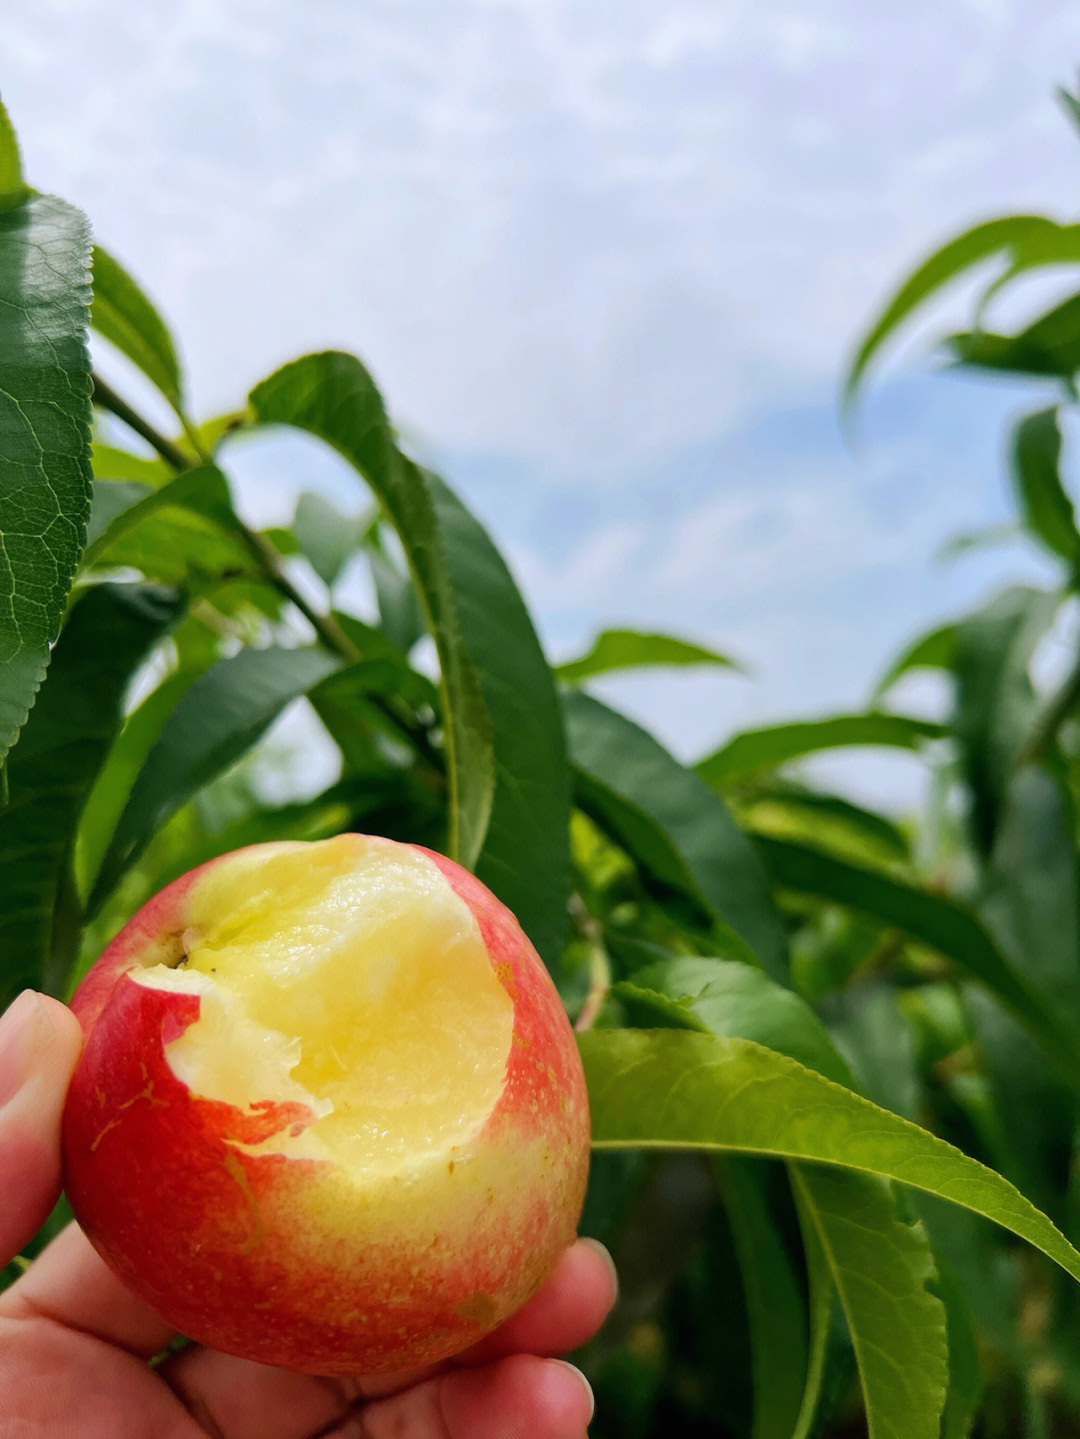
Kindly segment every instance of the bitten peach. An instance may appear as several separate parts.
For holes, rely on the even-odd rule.
[[[106,1262],[180,1332],[223,1351],[320,1375],[389,1372],[447,1357],[496,1327],[540,1285],[575,1234],[586,1182],[589,1140],[587,1096],[574,1039],[559,997],[537,954],[508,910],[474,876],[441,855],[381,838],[345,834],[329,841],[261,844],[212,861],[171,884],[132,918],[89,972],[71,1002],[87,1036],[63,1117],[66,1190],[80,1224]]]

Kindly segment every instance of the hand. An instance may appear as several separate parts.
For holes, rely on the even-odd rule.
[[[515,1316],[471,1350],[442,1365],[390,1379],[332,1379],[303,1376],[191,1345],[152,1368],[147,1362],[175,1338],[168,1325],[115,1279],[74,1223],[49,1245],[24,1276],[0,1296],[0,1439],[33,1434],[38,1439],[412,1439],[582,1439],[592,1413],[591,1394],[578,1370],[547,1357],[578,1346],[593,1334],[615,1301],[615,1273],[604,1249],[580,1240],[565,1253],[550,1280]],[[60,1192],[60,1122],[65,1094],[82,1045],[80,1025],[64,1004],[28,991],[0,1019],[0,1266],[39,1230]]]

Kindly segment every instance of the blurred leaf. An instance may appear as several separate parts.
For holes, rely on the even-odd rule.
[[[769,1209],[766,1179],[760,1164],[732,1157],[717,1161],[721,1193],[736,1248],[749,1323],[754,1401],[752,1439],[791,1439],[800,1411],[809,1361],[805,1309],[799,1278]]]
[[[99,540],[85,567],[97,571],[131,568],[156,581],[168,584],[186,583],[194,594],[225,578],[255,577],[257,564],[239,537],[226,531],[218,524],[190,508],[167,504],[153,507],[136,518],[127,513],[117,518],[115,537]]]
[[[407,655],[424,633],[424,620],[416,589],[410,577],[399,570],[386,555],[374,549],[370,556],[370,565],[379,611],[380,626],[388,639]]]
[[[179,362],[173,341],[167,327],[153,304],[124,268],[98,244],[93,247],[93,301],[91,313],[91,326],[126,356],[158,389],[178,413],[182,411],[182,381]]]
[[[265,732],[289,702],[305,694],[341,667],[341,659],[320,649],[271,647],[259,650],[249,649],[216,664],[192,682],[166,721],[137,776],[106,853],[86,906],[93,914],[125,870],[174,811],[208,781],[228,768]]]
[[[831,998],[824,1010],[829,1034],[858,1077],[857,1089],[873,1102],[906,1118],[915,1119],[919,1111],[920,1086],[916,1058],[916,1037],[912,1023],[899,1006],[897,989],[891,984],[870,982],[853,985]]]
[[[238,410],[230,410],[211,417],[198,424],[188,424],[184,432],[174,437],[173,442],[190,457],[193,462],[200,460],[207,454],[214,454],[223,440],[242,431],[255,422],[249,407]]]
[[[284,840],[320,840],[349,830],[424,843],[421,826],[439,812],[431,799],[406,771],[382,775],[348,776],[309,800],[252,810],[219,829],[199,836],[153,879],[156,890],[205,861],[254,844]],[[409,833],[401,833],[400,816],[409,816]]]
[[[957,644],[957,625],[947,624],[920,637],[898,657],[878,682],[872,695],[876,701],[903,675],[918,668],[950,669],[954,662]]]
[[[93,549],[119,518],[148,496],[154,493],[154,487],[139,481],[129,480],[108,480],[95,478],[92,487],[92,499],[86,539],[87,549]]]
[[[95,477],[99,479],[136,481],[144,484],[149,488],[156,488],[174,477],[175,471],[162,459],[145,457],[101,442],[95,438],[92,443],[91,457]]]
[[[1057,1008],[1072,1019],[1071,1030],[1080,1049],[1080,884],[1076,845],[1077,821],[1074,806],[1065,789],[1044,771],[1032,766],[1017,773],[1006,788],[1004,805],[976,907],[981,920],[1009,961],[1049,1008]]]
[[[1001,1177],[938,1138],[780,1054],[746,1040],[675,1030],[593,1030],[578,1036],[590,1094],[594,1145],[601,1149],[643,1146],[741,1152],[834,1165],[919,1188],[986,1216],[1039,1249],[1080,1281],[1080,1255],[1042,1213]]]
[[[941,546],[935,553],[935,559],[939,561],[951,560],[961,555],[977,550],[1014,542],[1023,535],[1022,527],[1014,523],[1011,522],[986,526],[976,530],[959,534]]]
[[[1080,558],[1080,539],[1073,506],[1059,478],[1062,443],[1057,411],[1050,409],[1026,417],[1018,423],[1014,433],[1012,462],[1016,494],[1026,527],[1050,549],[1074,566]]]
[[[949,1369],[944,1306],[927,1286],[936,1277],[931,1250],[922,1224],[908,1224],[898,1215],[895,1199],[888,1185],[870,1176],[792,1165],[792,1186],[816,1231],[842,1303],[857,1358],[870,1439],[887,1434],[904,1435],[904,1439],[939,1439],[941,1415],[945,1404]]]
[[[729,799],[741,823],[753,834],[769,834],[779,838],[804,838],[854,859],[879,859],[884,864],[909,861],[911,844],[903,830],[889,819],[839,796],[810,789],[785,780],[774,780],[753,786],[748,796]]]
[[[1080,127],[1080,100],[1063,87],[1058,87],[1056,93],[1058,99],[1074,124]]]
[[[1006,784],[1037,717],[1037,700],[1028,669],[1036,647],[1045,634],[1059,606],[1059,598],[1052,593],[1019,586],[1010,588],[956,627],[956,649],[953,661],[957,680],[956,710],[953,727],[960,744],[963,769],[974,799],[972,818],[976,839],[984,852],[991,847]]]
[[[847,907],[892,927],[945,956],[962,971],[989,987],[1045,1045],[1065,1075],[1075,1084],[1080,1082],[1080,1065],[1069,1027],[1063,1026],[1055,1012],[1047,1010],[1026,981],[1009,963],[977,917],[960,903],[909,884],[878,871],[861,868],[805,845],[763,837],[757,843],[778,885]]]
[[[1002,1143],[993,1143],[989,1156],[995,1167],[1061,1225],[1065,1218],[1065,1195],[1067,1191],[1077,1113],[1076,1096],[1047,1064],[1043,1050],[991,997],[969,985],[965,1000],[981,1070],[987,1076],[997,1123],[993,1131],[983,1136],[992,1142],[1000,1134]]]
[[[78,928],[78,901],[60,891],[70,880],[71,854],[80,811],[121,723],[122,703],[133,672],[177,617],[181,602],[175,594],[147,587],[104,584],[86,589],[73,606],[54,651],[48,678],[9,764],[10,802],[0,814],[0,928],[4,936],[4,954],[0,985],[0,1010],[24,987],[33,986],[60,993],[76,946],[72,936],[57,933],[63,917]],[[66,904],[74,906],[72,915],[61,914]]]
[[[353,616],[334,610],[333,616],[356,646],[363,659],[385,661],[393,677],[388,683],[388,688],[415,709],[427,708],[437,715],[440,701],[438,685],[410,664],[407,655],[389,639],[383,629],[364,623]],[[333,693],[338,687],[338,681],[327,681],[320,694]],[[342,690],[352,683],[343,677],[341,682]]]
[[[81,893],[88,893],[97,874],[127,798],[149,752],[166,721],[196,677],[213,662],[200,660],[196,663],[182,662],[178,670],[167,677],[129,714],[86,800],[76,842],[75,865],[77,883]]]
[[[799,1217],[806,1268],[808,1299],[808,1355],[805,1382],[798,1416],[790,1439],[808,1439],[821,1431],[821,1410],[827,1402],[827,1379],[830,1369],[835,1370],[833,1337],[835,1332],[834,1317],[837,1302],[836,1289],[818,1232],[806,1206],[799,1203],[799,1195],[793,1188],[793,1196]],[[788,1165],[789,1183],[791,1171],[796,1166]]]
[[[1004,371],[1026,375],[1047,376],[1071,380],[1080,367],[1080,295],[1074,295],[1044,314],[1022,331],[1013,336],[981,330],[951,334],[946,342],[956,363],[967,367]]]
[[[767,771],[806,755],[845,746],[886,746],[918,751],[928,740],[940,738],[945,733],[941,725],[917,718],[880,712],[869,712],[775,725],[741,733],[695,765],[698,774],[708,783],[719,788],[734,779]]]
[[[0,772],[43,679],[83,543],[90,507],[90,386],[87,350],[87,321],[90,302],[88,225],[81,213],[57,199],[35,195],[0,211],[0,478]]]
[[[940,1439],[969,1439],[985,1387],[974,1328],[965,1295],[949,1268],[935,1255],[936,1268],[938,1272],[937,1289],[946,1309],[949,1368],[949,1389]]]
[[[563,683],[576,684],[591,676],[616,670],[654,666],[711,664],[741,670],[745,668],[742,664],[712,650],[682,639],[664,634],[639,632],[626,629],[609,629],[598,634],[589,650],[578,658],[554,666],[554,673]]]
[[[764,869],[750,840],[737,826],[720,800],[694,772],[682,766],[653,738],[629,720],[581,692],[571,691],[562,696],[571,760],[577,773],[579,802],[651,875],[692,897],[719,925],[726,926],[775,978],[786,972],[786,933],[775,906]]]
[[[5,107],[0,101],[0,210],[5,210],[21,204],[26,198],[27,190],[23,177],[22,166],[17,137]]]
[[[517,588],[485,531],[436,476],[414,464],[399,448],[376,387],[359,361],[350,355],[327,353],[306,357],[284,367],[253,390],[250,402],[258,422],[292,424],[322,438],[346,457],[368,481],[392,521],[410,564],[439,656],[450,792],[450,850],[506,903],[547,962],[556,967],[565,931],[569,870],[570,781],[554,683]]]
[[[100,480],[94,485],[94,508],[90,519],[96,537],[88,542],[83,557],[84,565],[99,563],[102,558],[115,558],[119,541],[159,511],[170,508],[189,511],[209,521],[228,534],[237,535],[241,528],[232,506],[227,481],[219,469],[208,466],[187,471],[159,488],[147,490],[143,486],[135,502],[120,506],[114,492],[105,490],[105,501],[115,512],[105,524],[98,515]],[[228,551],[240,562],[251,563],[251,557],[247,548],[232,541]],[[123,482],[129,487],[123,492],[124,496],[132,494],[131,482]]]
[[[310,492],[303,492],[297,501],[293,524],[293,531],[300,549],[308,558],[316,572],[327,587],[331,587],[359,543],[363,525],[357,517],[344,514],[320,495]]]
[[[1080,225],[1062,225],[1042,216],[1018,215],[994,219],[980,224],[959,235],[931,254],[901,285],[857,349],[845,385],[845,402],[850,403],[876,353],[905,320],[940,288],[979,263],[998,256],[1005,264],[998,281],[1038,266],[1080,261]]]

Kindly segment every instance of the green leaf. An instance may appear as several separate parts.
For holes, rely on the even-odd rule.
[[[93,247],[93,298],[91,324],[95,330],[124,354],[158,389],[179,414],[182,410],[182,380],[180,366],[173,340],[165,323],[150,300],[123,267],[99,245]]]
[[[1075,565],[1080,557],[1080,536],[1072,503],[1065,491],[1059,473],[1062,443],[1057,411],[1050,409],[1025,417],[1015,428],[1013,444],[1013,471],[1015,487],[1026,527],[1052,551]]]
[[[209,667],[210,661],[201,660],[198,664],[182,663],[177,671],[169,675],[129,714],[92,788],[84,806],[76,842],[74,861],[77,887],[82,895],[90,892],[127,798],[150,750],[172,712],[197,675]]]
[[[91,457],[95,478],[102,479],[141,482],[149,488],[157,488],[174,477],[175,471],[164,460],[147,458],[117,447],[108,445],[95,438],[92,443]]]
[[[1080,367],[1080,295],[1074,295],[1041,316],[1024,330],[1012,336],[981,330],[951,334],[946,343],[955,362],[961,366],[1030,375],[1058,377],[1070,381]]]
[[[373,550],[370,555],[370,567],[378,605],[380,627],[390,641],[407,654],[424,634],[424,618],[415,587],[409,575],[402,573],[380,550]]]
[[[331,587],[360,541],[363,525],[358,518],[344,514],[320,495],[305,491],[299,496],[294,515],[293,530],[300,549],[308,558],[316,572],[327,587]]]
[[[1005,792],[1004,804],[977,904],[978,915],[1002,952],[1048,1007],[1075,1017],[1071,1030],[1080,1049],[1080,878],[1078,874],[1075,808],[1067,790],[1043,770],[1029,766],[1012,777]]]
[[[752,1439],[791,1439],[800,1411],[808,1365],[808,1339],[803,1299],[797,1274],[769,1208],[765,1177],[756,1163],[731,1157],[716,1161],[721,1193],[737,1253],[749,1324],[754,1402]]]
[[[563,683],[574,684],[597,674],[637,667],[709,664],[744,670],[740,663],[712,650],[686,640],[660,633],[646,633],[625,629],[608,629],[598,634],[589,650],[577,658],[554,666],[554,673]]]
[[[862,714],[841,715],[816,720],[784,723],[741,733],[694,766],[706,783],[719,787],[732,780],[767,771],[806,755],[845,746],[886,746],[918,751],[927,741],[941,737],[944,732],[942,725],[914,717],[873,711]]]
[[[6,210],[23,202],[26,197],[27,189],[23,178],[21,157],[16,134],[4,105],[0,101],[0,210]]]
[[[458,622],[455,586],[428,476],[398,449],[378,391],[360,363],[349,355],[329,353],[304,357],[280,369],[251,392],[250,403],[258,422],[290,424],[316,435],[340,451],[367,479],[400,537],[424,605],[440,659],[451,792],[450,843],[452,854],[469,868],[477,863],[489,826],[495,790],[495,761],[492,723],[474,661]]]
[[[849,986],[833,997],[829,1007],[829,1033],[857,1074],[859,1091],[879,1105],[907,1118],[916,1118],[920,1111],[921,1095],[916,1050],[916,1034],[914,1024],[898,1002],[901,992],[893,985],[870,978]]]
[[[805,1001],[758,970],[736,961],[685,956],[667,958],[636,970],[632,979],[614,983],[611,994],[624,1003],[633,1025],[690,1028],[722,1036],[744,1038],[781,1052],[839,1083],[854,1087],[854,1078],[819,1018]]]
[[[1047,1051],[1074,1085],[1080,1082],[1080,1068],[1074,1040],[1055,1012],[1048,1011],[1023,976],[1013,968],[974,913],[955,901],[880,872],[860,867],[795,842],[759,837],[757,844],[776,882],[782,887],[840,905],[892,927],[948,958],[963,972],[987,986],[1046,1045]]]
[[[287,704],[304,695],[341,667],[341,659],[320,649],[270,647],[262,650],[248,649],[211,667],[189,686],[164,725],[137,776],[106,853],[86,908],[93,913],[164,822],[202,786],[233,764],[265,732]]]
[[[70,868],[73,840],[80,812],[121,724],[122,702],[135,669],[176,619],[181,602],[174,593],[139,586],[104,584],[88,588],[75,602],[54,651],[48,677],[9,764],[10,803],[0,814],[0,928],[4,935],[3,968],[0,977],[0,1009],[22,988],[31,985],[60,993],[73,955],[78,925],[77,906],[63,888],[71,885]],[[64,932],[64,920],[74,925],[75,933]]]
[[[858,347],[845,384],[845,401],[850,403],[870,363],[887,339],[924,303],[942,287],[976,265],[997,256],[1005,262],[997,283],[1034,267],[1080,261],[1080,225],[1062,225],[1042,216],[1017,215],[993,219],[971,228],[936,250],[904,281]]]
[[[1047,1064],[1042,1048],[991,997],[969,985],[965,994],[965,1009],[973,1031],[980,1072],[987,1078],[994,1123],[983,1127],[981,1136],[994,1166],[1060,1224],[1064,1221],[1072,1154],[1069,1138],[1074,1132],[1077,1118],[1077,1094],[1063,1083],[1055,1070]]]
[[[1035,1246],[1080,1282],[1080,1255],[1050,1221],[1005,1180],[949,1144],[782,1055],[746,1040],[680,1031],[593,1030],[578,1036],[592,1105],[594,1145],[601,1150],[626,1148],[724,1150],[834,1165],[910,1185],[984,1215]]]
[[[190,512],[212,522],[214,526],[234,537],[240,535],[241,525],[232,507],[227,481],[217,467],[207,466],[187,471],[159,488],[148,490],[142,485],[136,503],[118,505],[119,496],[106,491],[106,502],[115,512],[105,524],[98,516],[98,488],[104,482],[96,481],[94,488],[94,509],[91,519],[94,538],[89,539],[83,557],[84,565],[91,566],[106,558],[117,564],[118,542],[161,510],[172,508]],[[251,562],[250,551],[235,540],[228,547],[228,556],[238,563]],[[134,491],[126,489],[124,495],[134,495]],[[134,482],[127,481],[121,482],[130,487]]]
[[[954,665],[957,681],[954,731],[960,744],[963,769],[973,797],[972,823],[979,846],[986,852],[992,844],[1006,785],[1036,720],[1038,704],[1029,673],[1030,663],[1058,608],[1060,597],[1045,591],[1017,586],[1004,591],[990,604],[957,626]]]
[[[872,1428],[895,1426],[909,1414],[925,1413],[927,1425],[944,1402],[944,1323],[940,1304],[924,1287],[933,1267],[925,1234],[900,1220],[891,1192],[877,1180],[792,1164],[788,1167],[801,1212],[814,1227],[816,1247],[824,1254],[841,1296],[858,1359]],[[781,1053],[850,1089],[855,1081],[818,1017],[802,999],[742,964],[707,959],[677,958],[636,971],[632,981],[615,984],[612,993],[628,1007],[631,1020],[658,1022],[751,1041]],[[759,1209],[743,1215],[729,1206],[729,1216],[740,1254],[756,1361],[787,1360],[787,1374],[769,1371],[768,1391],[772,1399],[764,1413],[755,1405],[755,1432],[783,1434],[807,1432],[817,1403],[824,1363],[828,1301],[822,1293],[820,1275],[811,1286],[816,1310],[813,1345],[793,1341],[787,1303],[779,1292],[785,1273],[775,1234],[765,1230]],[[880,1351],[885,1321],[894,1328],[891,1351],[895,1365],[882,1361]],[[778,1356],[769,1346],[769,1315],[783,1337]],[[767,1284],[775,1291],[756,1317],[753,1293],[765,1293]],[[753,1197],[740,1192],[739,1203],[752,1206]],[[897,1378],[896,1369],[907,1373],[909,1388]]]
[[[816,791],[783,779],[753,783],[749,795],[740,795],[729,800],[745,828],[752,834],[770,834],[780,838],[808,839],[824,848],[838,851],[854,859],[878,858],[884,864],[909,861],[912,844],[903,829],[893,821],[837,795]]]
[[[792,1165],[792,1186],[806,1214],[814,1225],[844,1309],[858,1365],[870,1439],[892,1434],[907,1439],[938,1439],[949,1374],[945,1307],[927,1286],[936,1277],[931,1250],[922,1224],[907,1224],[897,1213],[895,1197],[887,1184],[874,1177]]]
[[[922,635],[897,658],[875,686],[873,696],[876,701],[903,675],[915,669],[924,668],[950,669],[954,662],[957,643],[957,625],[949,624]]]
[[[92,550],[118,519],[153,492],[153,487],[135,480],[107,480],[95,478],[93,482],[91,508],[86,539],[86,549]]]
[[[402,543],[439,656],[450,796],[450,846],[453,856],[477,873],[512,911],[547,962],[554,968],[562,949],[569,878],[570,781],[554,683],[518,589],[485,531],[436,476],[416,465],[399,448],[374,382],[357,359],[343,353],[309,355],[286,366],[254,389],[249,399],[257,422],[291,424],[322,438],[354,465],[375,492]]]
[[[791,1439],[808,1439],[819,1432],[818,1416],[825,1396],[827,1375],[833,1350],[832,1340],[834,1331],[833,1318],[836,1305],[836,1290],[818,1232],[805,1205],[800,1205],[798,1195],[792,1188],[802,1233],[807,1278],[809,1334],[806,1374],[800,1409]],[[788,1165],[789,1179],[793,1166]]]
[[[90,508],[90,387],[86,334],[90,298],[88,225],[81,213],[57,199],[37,195],[0,213],[0,478],[0,768],[26,718],[47,667],[83,542]]]
[[[1075,96],[1063,87],[1058,87],[1056,91],[1057,98],[1062,105],[1070,119],[1076,126],[1080,128],[1080,98]]]
[[[786,934],[773,900],[767,877],[753,844],[732,819],[725,806],[695,773],[679,764],[655,739],[630,721],[582,692],[570,691],[562,697],[571,759],[577,776],[579,803],[647,872],[693,899],[774,977],[786,972]]]
[[[966,1298],[950,1269],[935,1255],[938,1272],[937,1288],[946,1309],[950,1384],[940,1439],[968,1439],[978,1412],[985,1386],[974,1329]]]

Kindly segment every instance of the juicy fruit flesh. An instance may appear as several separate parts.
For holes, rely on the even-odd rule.
[[[171,1069],[193,1094],[245,1109],[271,1101],[304,1103],[318,1117],[299,1133],[287,1128],[250,1149],[329,1159],[352,1171],[396,1169],[462,1145],[481,1127],[501,1095],[513,1026],[513,1004],[494,972],[474,918],[434,863],[420,853],[352,835],[317,843],[283,844],[241,853],[210,870],[189,892],[179,963],[149,966],[133,975],[141,983],[200,995],[199,1017],[165,1048]]]

